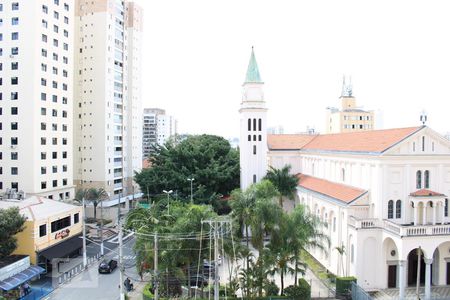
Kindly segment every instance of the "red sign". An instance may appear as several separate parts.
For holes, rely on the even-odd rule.
[[[68,229],[64,230],[63,230],[55,234],[55,239],[61,238],[62,239],[68,236],[70,232],[70,230]]]

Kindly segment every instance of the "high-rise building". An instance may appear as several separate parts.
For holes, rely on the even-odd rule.
[[[250,59],[243,88],[242,100],[239,112],[240,114],[240,145],[241,189],[245,189],[253,183],[260,181],[265,176],[267,169],[267,110],[265,103],[263,89],[264,82],[261,79],[253,48]]]
[[[76,100],[74,104],[74,179],[78,188],[104,188],[113,198],[133,193],[133,176],[135,171],[139,171],[142,165],[142,153],[141,142],[142,124],[140,88],[140,68],[142,21],[142,9],[133,2],[114,0],[98,0],[94,1],[76,0],[76,20],[75,24],[76,42],[74,80],[74,92]]]
[[[143,157],[146,159],[151,152],[152,146],[157,145],[163,145],[167,142],[169,138],[177,134],[177,120],[172,116],[166,114],[165,110],[157,108],[145,108],[143,116],[143,128],[142,149]]]
[[[3,1],[0,5],[0,86],[0,133],[0,193],[7,193],[12,198],[14,193],[22,191],[28,194],[45,196],[56,200],[61,199],[72,198],[74,191],[73,185],[72,146],[73,139],[72,126],[73,97],[72,82],[74,35],[73,31],[74,13],[74,0],[35,0],[31,1]]]
[[[336,133],[360,131],[374,130],[374,112],[364,110],[356,105],[356,99],[353,95],[353,89],[351,79],[347,80],[344,75],[341,95],[339,99],[341,100],[341,110],[334,107],[329,107],[327,112],[326,127],[326,133]]]

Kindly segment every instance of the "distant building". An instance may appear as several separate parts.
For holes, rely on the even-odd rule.
[[[164,109],[154,108],[145,108],[143,116],[143,125],[142,148],[142,152],[144,160],[151,152],[151,150],[154,145],[163,145],[167,142],[169,138],[177,134],[177,120],[173,116],[167,115]]]
[[[270,127],[267,129],[267,133],[270,134],[284,134],[284,130],[283,126],[280,125],[275,127]]]
[[[76,0],[75,33],[73,37],[76,43],[74,74],[74,144],[74,181],[78,188],[104,188],[114,198],[130,195],[134,190],[133,176],[135,172],[140,170],[142,165],[141,139],[142,129],[140,86],[141,60],[142,10],[136,3],[129,1],[106,0],[98,1]]]
[[[347,82],[344,75],[342,90],[340,98],[341,102],[341,109],[333,107],[328,108],[326,123],[326,133],[337,133],[372,130],[374,129],[374,111],[367,111],[357,107],[355,98],[353,94],[351,79]]]
[[[80,252],[82,247],[82,239],[80,238],[82,229],[82,207],[38,196],[33,196],[22,200],[16,199],[10,199],[0,200],[0,209],[6,209],[12,207],[18,207],[20,213],[26,217],[25,229],[16,235],[18,247],[12,254],[28,255],[32,264],[36,264],[49,271],[52,266],[52,260],[56,258],[65,258]]]

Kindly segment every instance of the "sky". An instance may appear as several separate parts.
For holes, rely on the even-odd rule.
[[[418,126],[421,111],[425,109],[428,116],[427,125],[441,133],[450,131],[449,113],[450,105],[450,22],[448,1],[383,0],[371,1],[279,0],[275,1],[259,0],[166,0],[160,1],[136,0],[144,9],[142,92],[143,106],[163,108],[178,119],[179,133],[200,134],[215,134],[230,138],[239,136],[239,110],[243,83],[253,45],[264,87],[266,104],[268,108],[268,126],[283,126],[285,133],[302,132],[309,126],[323,133],[325,126],[326,107],[339,107],[343,73],[352,76],[353,90],[358,106],[381,112],[379,125],[383,128]]]

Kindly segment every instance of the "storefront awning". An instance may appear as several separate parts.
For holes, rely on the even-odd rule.
[[[79,234],[57,244],[38,253],[38,255],[43,256],[49,260],[51,260],[55,258],[63,258],[65,257],[76,250],[82,248],[82,239],[80,234]]]
[[[16,274],[9,278],[4,280],[5,281],[0,281],[0,288],[5,291],[8,291],[18,286],[36,276],[46,271],[42,268],[38,266],[30,266],[30,267],[21,272]]]

